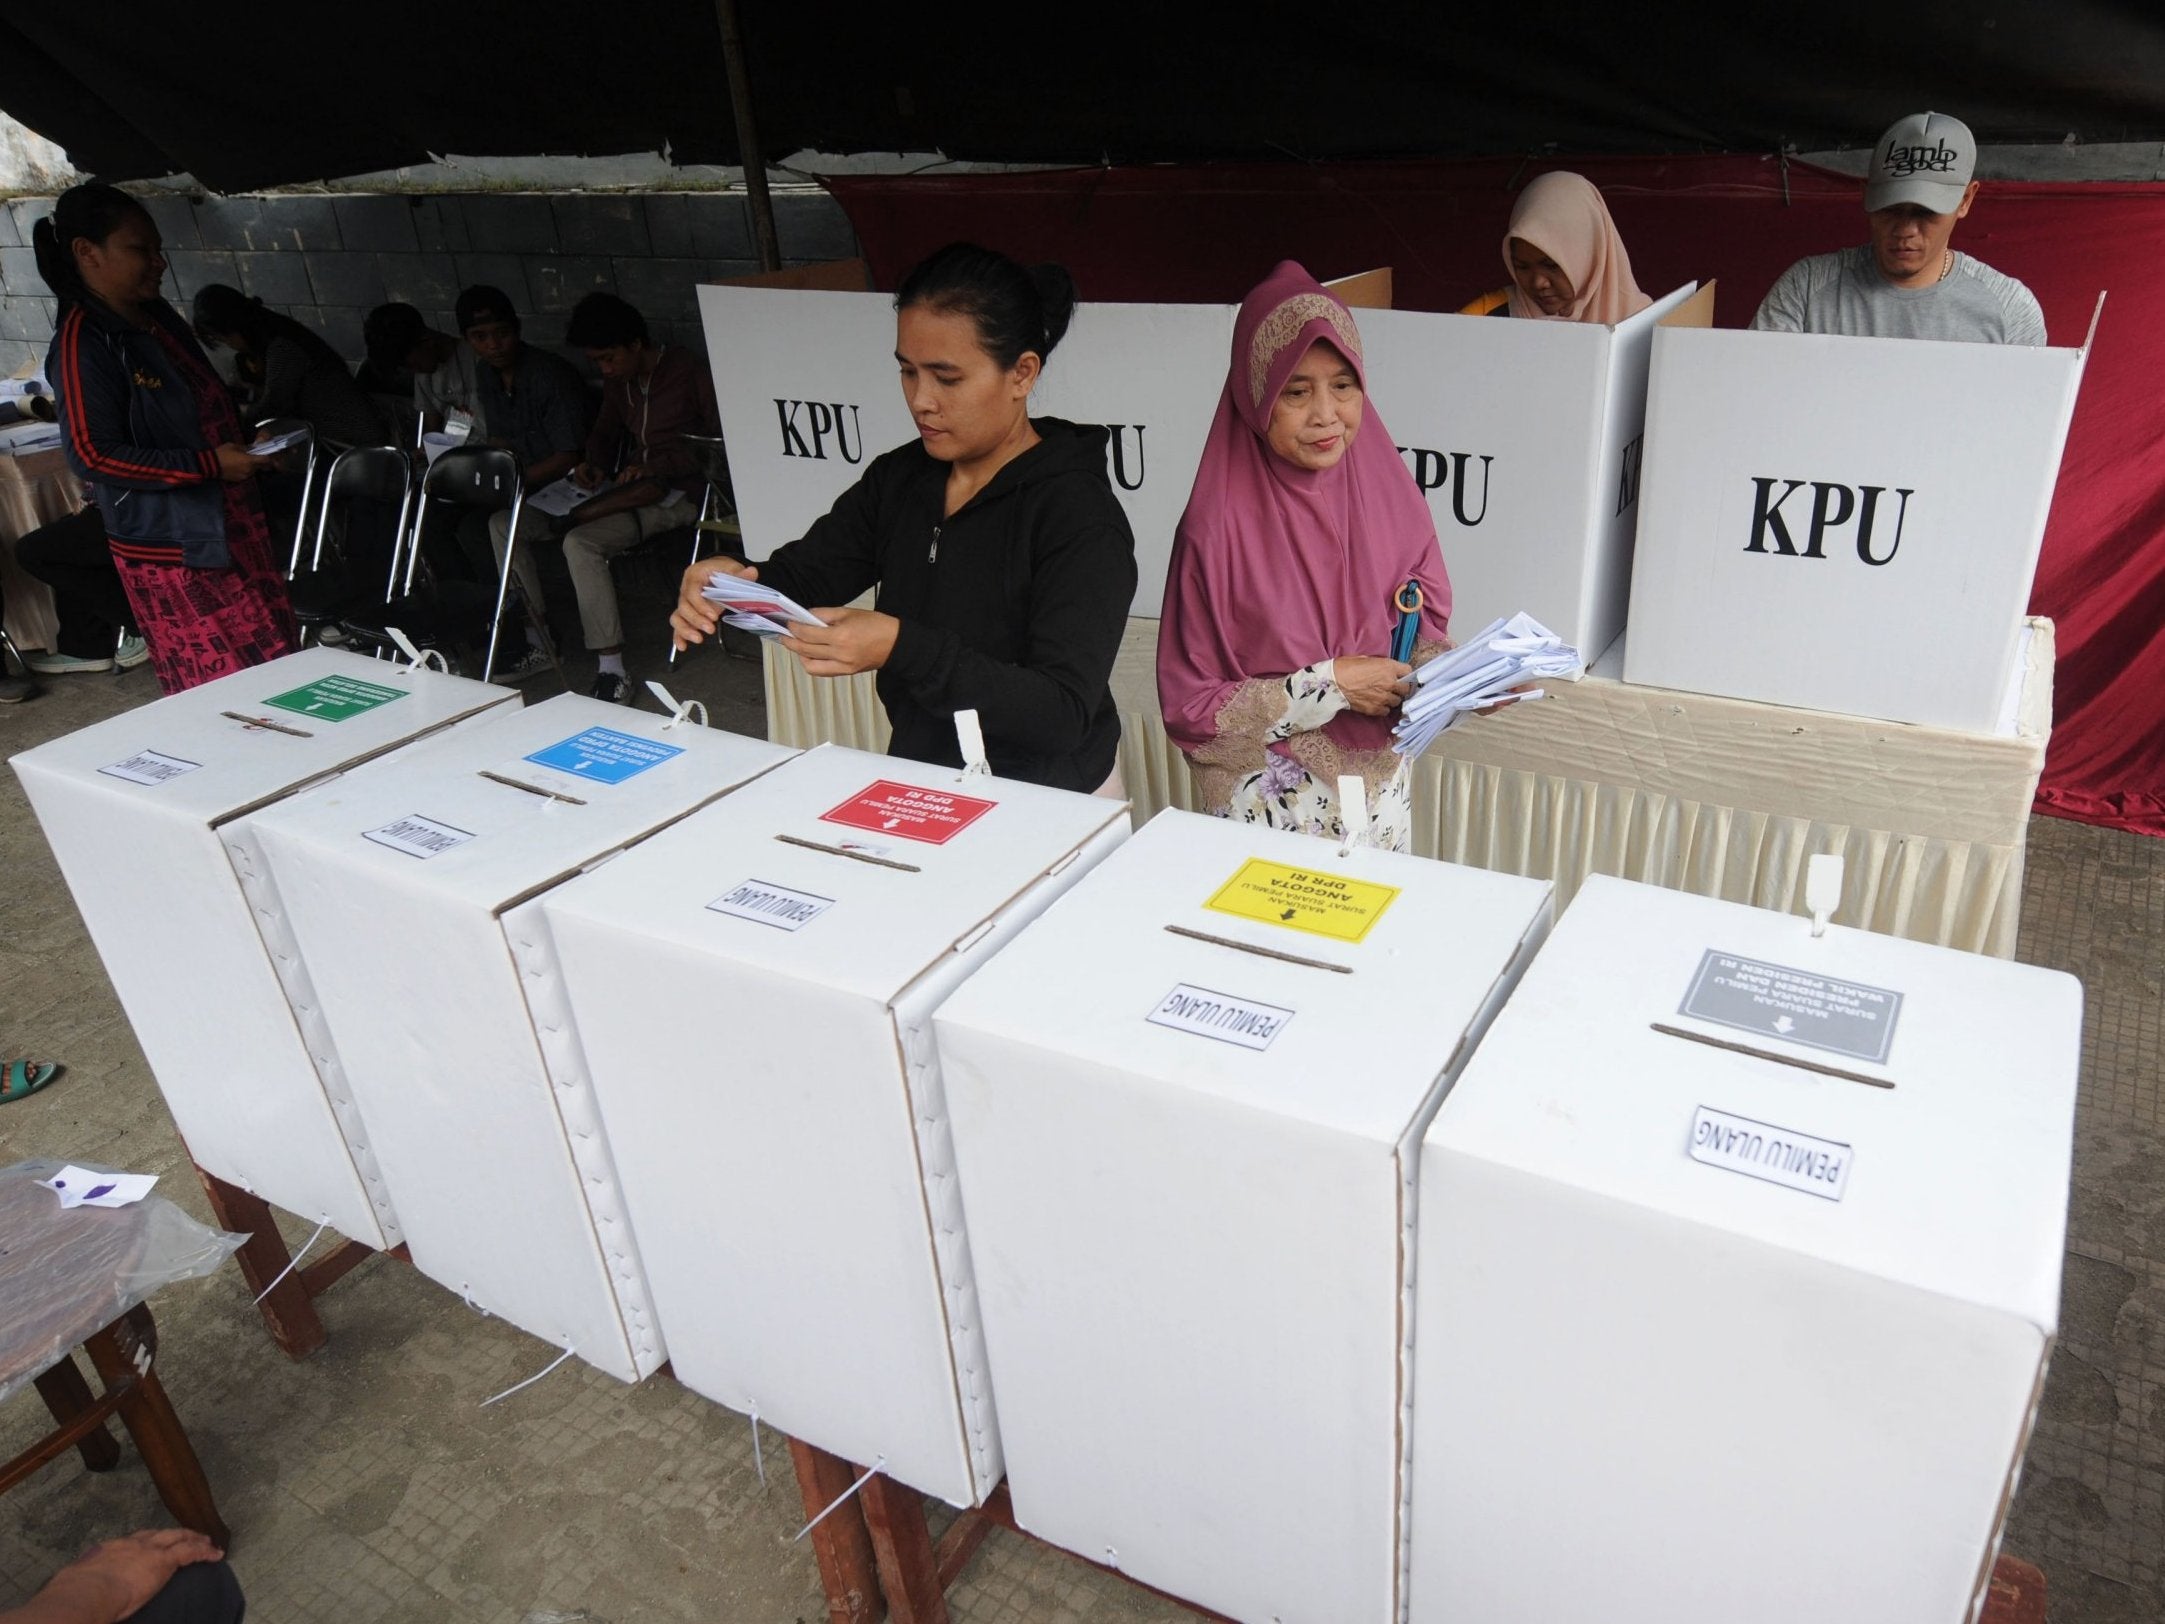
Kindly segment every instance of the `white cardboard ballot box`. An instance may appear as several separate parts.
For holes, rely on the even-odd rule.
[[[513,690],[319,647],[231,675],[97,723],[12,759],[193,1161],[215,1176],[376,1248],[398,1245],[401,1232],[302,963],[272,921],[258,922],[218,832],[232,820],[422,737],[519,700]]]
[[[1422,1154],[1421,1281],[1415,1301],[1411,1617],[1423,1624],[1602,1618],[1622,1624],[1903,1624],[1973,1617],[1982,1599],[2056,1329],[2081,1025],[2081,985],[2060,973],[1832,925],[1816,939],[1809,920],[1597,876],[1581,890],[1429,1129]]]
[[[1167,810],[950,999],[936,1020],[1017,1522],[1037,1536],[1242,1621],[1391,1621],[1399,1593],[1416,1159],[1422,1129],[1549,927],[1548,884]]]
[[[878,456],[918,438],[897,379],[892,295],[709,284],[698,291],[746,550],[756,560],[802,535]],[[1109,428],[1108,475],[1129,516],[1136,543],[1138,586],[1132,614],[1158,616],[1175,528],[1186,505],[1225,376],[1234,312],[1222,304],[1084,304],[1077,308],[1032,397],[1032,412]]]
[[[227,842],[268,874],[259,905],[280,913],[306,961],[417,1267],[471,1302],[629,1382],[647,1375],[665,1359],[606,1138],[599,1130],[582,1050],[535,897],[790,757],[784,747],[567,694],[436,741],[233,824]]]
[[[1655,335],[1625,681],[1979,733],[1990,731],[2011,672],[2087,349],[1664,327]]]
[[[1711,320],[1715,290],[1692,282],[1612,328],[1598,323],[1505,320],[1394,310],[1359,311],[1370,395],[1429,504],[1453,590],[1453,628],[1475,628],[1522,611],[1533,615],[1593,660],[1623,628],[1632,573],[1649,362],[1655,331],[1665,321],[1703,325]]]
[[[957,1505],[979,1504],[1000,1480],[1001,1464],[930,1016],[952,989],[1128,834],[1125,803],[828,746],[807,753],[543,901],[678,1378],[706,1396]]]

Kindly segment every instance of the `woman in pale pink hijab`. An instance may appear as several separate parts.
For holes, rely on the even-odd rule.
[[[1336,779],[1358,773],[1368,789],[1371,842],[1397,850],[1410,845],[1410,808],[1390,733],[1411,666],[1390,658],[1399,591],[1410,580],[1421,589],[1414,661],[1444,649],[1451,591],[1427,504],[1366,397],[1361,340],[1349,308],[1289,260],[1246,297],[1236,321],[1230,370],[1174,546],[1160,627],[1157,674],[1166,731],[1189,758],[1204,811],[1240,820],[1344,839]]]
[[[1503,258],[1513,281],[1505,296],[1492,296],[1511,317],[1564,320],[1615,325],[1652,303],[1633,278],[1628,254],[1598,189],[1582,176],[1564,171],[1540,175],[1522,190],[1512,211],[1503,242]]]

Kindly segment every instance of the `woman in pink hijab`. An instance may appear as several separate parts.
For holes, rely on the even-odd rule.
[[[1336,779],[1358,773],[1367,785],[1372,843],[1400,850],[1410,845],[1410,807],[1390,733],[1411,666],[1390,658],[1400,590],[1410,581],[1420,587],[1415,662],[1445,648],[1451,592],[1428,507],[1366,396],[1361,340],[1349,308],[1288,260],[1247,296],[1236,320],[1230,372],[1175,541],[1160,628],[1157,677],[1167,732],[1188,757],[1204,809],[1219,816],[1344,839]]]
[[[1617,324],[1652,303],[1634,281],[1628,255],[1599,190],[1582,176],[1564,171],[1540,175],[1522,190],[1509,218],[1503,245],[1503,259],[1513,281],[1509,289],[1468,306],[1465,313],[1495,313],[1514,317]]]

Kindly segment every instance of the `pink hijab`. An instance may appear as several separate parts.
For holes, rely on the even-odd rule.
[[[1634,281],[1627,252],[1599,189],[1583,177],[1570,172],[1551,172],[1537,177],[1523,189],[1511,213],[1502,247],[1507,273],[1511,265],[1510,239],[1519,238],[1539,248],[1570,277],[1575,296],[1566,311],[1548,318],[1519,287],[1513,275],[1508,307],[1512,318],[1568,320],[1613,325],[1646,308],[1652,301]]]
[[[1366,388],[1360,338],[1350,310],[1295,262],[1285,261],[1245,298],[1236,319],[1230,369],[1173,549],[1160,629],[1157,676],[1167,733],[1191,753],[1216,736],[1218,715],[1245,681],[1278,678],[1324,659],[1356,654],[1388,656],[1396,615],[1391,598],[1408,578],[1421,582],[1425,600],[1420,642],[1442,641],[1452,596],[1429,509],[1371,401],[1344,457],[1327,471],[1300,470],[1271,452],[1264,437],[1278,393],[1315,340],[1326,340],[1343,353]],[[1393,719],[1363,717],[1347,710],[1323,729],[1344,751],[1386,748]]]

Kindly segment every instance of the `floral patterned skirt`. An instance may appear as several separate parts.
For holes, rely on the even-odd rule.
[[[215,571],[115,557],[115,561],[137,627],[148,643],[150,661],[164,694],[170,695],[295,651],[297,644],[286,584],[261,533],[231,535],[232,568]]]

